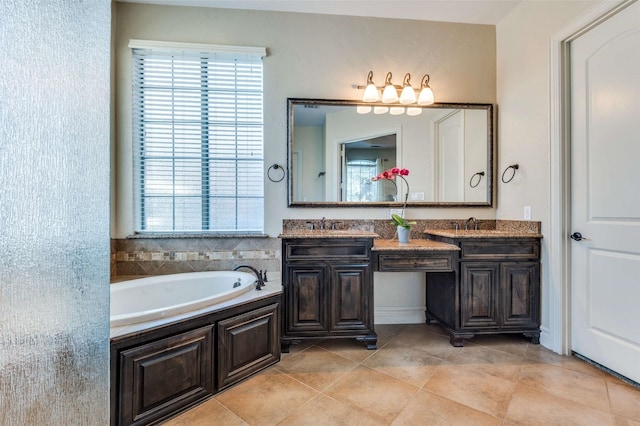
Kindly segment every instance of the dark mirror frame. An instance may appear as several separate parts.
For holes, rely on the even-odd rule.
[[[287,158],[288,207],[298,207],[331,208],[335,207],[344,208],[358,207],[381,208],[387,207],[394,208],[401,208],[404,203],[391,201],[377,202],[316,201],[306,202],[293,200],[294,187],[293,158],[293,148],[294,138],[293,134],[294,122],[294,106],[299,105],[352,106],[389,106],[389,104],[377,103],[373,104],[359,101],[345,100],[311,99],[299,98],[287,98],[287,131],[288,135]],[[493,207],[494,168],[493,160],[494,154],[494,123],[493,104],[469,103],[435,103],[431,105],[420,107],[426,109],[430,108],[451,109],[482,109],[487,111],[487,177],[487,202],[447,202],[407,201],[407,207]]]

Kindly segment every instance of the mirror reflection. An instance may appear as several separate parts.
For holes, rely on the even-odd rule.
[[[345,101],[289,99],[289,206],[393,206],[404,200],[407,190],[401,182],[394,183],[387,180],[372,181],[371,178],[395,166],[410,170],[408,205],[490,206],[492,199],[492,104],[436,104],[420,108],[412,107],[411,116],[402,108],[395,108],[395,115],[388,112],[376,114],[376,109],[357,101]]]
[[[372,182],[372,178],[385,170],[396,166],[396,133],[360,140],[340,143],[341,159],[340,201],[354,202],[381,201],[397,201],[396,189],[392,182],[386,181]]]

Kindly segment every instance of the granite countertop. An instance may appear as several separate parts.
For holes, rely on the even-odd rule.
[[[455,245],[424,239],[412,239],[407,243],[401,243],[396,239],[375,239],[372,251],[391,251],[389,250],[398,251],[460,251],[459,247]]]
[[[364,237],[369,238],[376,238],[380,235],[370,231],[354,229],[352,230],[348,229],[334,230],[320,230],[298,229],[293,230],[288,230],[277,236],[280,238],[360,238]]]
[[[444,229],[426,229],[423,234],[454,238],[543,238],[542,234],[536,232],[532,232],[508,230],[466,230]]]

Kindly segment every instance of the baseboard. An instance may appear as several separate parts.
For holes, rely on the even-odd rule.
[[[417,307],[380,307],[376,308],[374,314],[375,324],[416,324],[425,323],[425,306],[421,306]]]
[[[551,335],[550,331],[548,327],[541,327],[540,330],[540,345],[548,349],[553,350],[553,339]]]

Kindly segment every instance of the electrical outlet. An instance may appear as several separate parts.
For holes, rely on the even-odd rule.
[[[524,220],[531,220],[532,218],[532,213],[531,206],[524,206]]]
[[[402,209],[390,209],[389,216],[389,218],[391,218],[393,214],[398,214],[396,215],[402,216]]]

